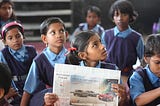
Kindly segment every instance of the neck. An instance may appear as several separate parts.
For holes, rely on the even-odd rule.
[[[59,48],[50,48],[50,50],[56,54],[59,54],[63,47]]]
[[[84,61],[85,66],[92,67],[96,67],[97,66],[99,62],[90,62]]]

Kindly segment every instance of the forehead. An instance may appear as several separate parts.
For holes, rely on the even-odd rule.
[[[51,23],[48,28],[48,30],[51,29],[57,29],[61,28],[64,29],[64,27],[62,23],[58,22],[54,23]]]
[[[95,13],[97,12],[92,11],[88,11],[87,13],[87,17],[89,15],[99,16]]]
[[[19,33],[21,31],[16,27],[13,28],[6,32],[6,37],[8,35],[12,35],[16,33]]]
[[[7,3],[2,3],[0,6],[1,7],[12,7],[12,5],[10,3],[6,2]]]
[[[92,43],[100,40],[100,38],[98,34],[96,34],[91,37],[90,38],[88,41],[88,43]]]
[[[158,54],[151,57],[151,58],[156,60],[156,59],[160,60],[160,54]]]

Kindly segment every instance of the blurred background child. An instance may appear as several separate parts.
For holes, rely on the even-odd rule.
[[[130,23],[134,22],[136,19],[138,15],[137,14],[135,11],[131,2],[127,0],[116,0],[112,5],[110,9],[109,14],[116,26],[113,28],[106,30],[103,34],[101,39],[103,44],[105,45],[108,52],[108,56],[106,60],[109,64],[110,63],[116,64],[121,71],[123,83],[127,85],[128,75],[129,77],[132,73],[133,69],[133,65],[137,63],[136,62],[138,57],[141,61],[143,59],[144,47],[142,35],[134,30],[130,27]]]
[[[10,0],[2,0],[0,3],[0,27],[6,22],[9,20],[16,19],[16,17],[14,11],[14,3]]]
[[[14,3],[10,0],[2,0],[0,3],[0,29],[2,25],[9,20],[16,19],[16,17],[14,11]],[[3,47],[4,49],[4,45],[0,37],[0,51]]]
[[[88,6],[88,7],[85,12],[85,18],[86,22],[84,23],[80,23],[79,25],[75,30],[72,35],[70,40],[71,40],[73,36],[74,36],[81,31],[85,31],[90,30],[96,32],[100,35],[103,33],[104,29],[100,24],[101,22],[101,11],[98,7],[94,6]]]

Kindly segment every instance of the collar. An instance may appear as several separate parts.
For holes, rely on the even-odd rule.
[[[160,80],[159,76],[158,78],[150,69],[148,64],[145,68],[148,76],[152,84],[154,84],[158,81]]]
[[[68,51],[63,47],[62,49],[59,53],[58,55],[51,51],[49,47],[47,47],[46,50],[45,54],[47,55],[49,59],[53,60],[53,61],[58,59],[59,58],[64,57],[64,54]]]
[[[81,66],[86,66],[83,60],[82,62],[81,60],[80,65]],[[101,64],[100,63],[100,61],[97,66],[96,67],[96,68],[100,68]]]
[[[98,31],[98,29],[99,25],[97,24],[90,30],[93,31]],[[88,30],[89,28],[88,29],[88,25],[89,24],[85,23],[84,24],[83,30]]]
[[[128,29],[127,29],[123,31],[121,33],[116,25],[114,28],[114,36],[123,37],[121,38],[126,38],[132,31],[132,30],[129,25]]]
[[[22,47],[18,50],[16,51],[12,49],[9,47],[9,49],[10,53],[14,55],[17,51],[20,55],[24,56],[26,51],[26,49],[24,45],[22,45]]]

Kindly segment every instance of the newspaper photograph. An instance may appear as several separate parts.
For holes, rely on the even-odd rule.
[[[54,76],[53,87],[53,93],[55,93],[58,95],[59,99],[58,103],[55,104],[55,106],[118,106],[118,97],[112,92],[111,85],[113,83],[120,83],[120,76],[121,74],[119,70],[115,70],[98,68],[88,67],[72,65],[62,64],[55,64]]]

